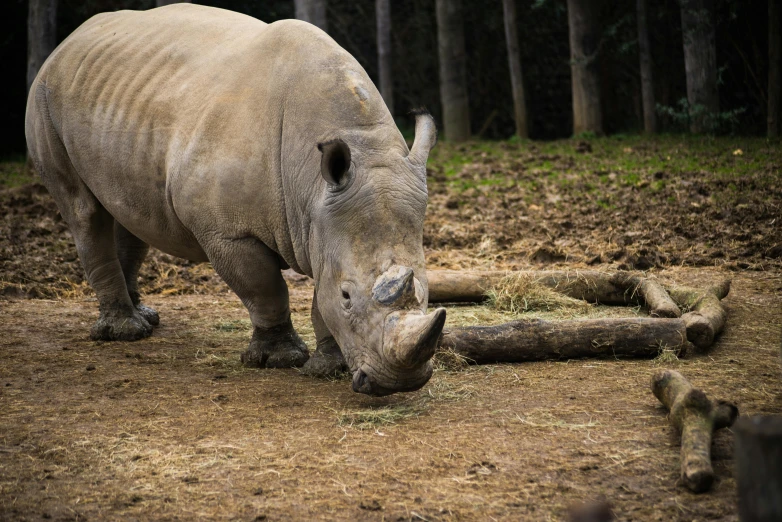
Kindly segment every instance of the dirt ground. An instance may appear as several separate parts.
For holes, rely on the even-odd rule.
[[[421,391],[377,399],[352,393],[349,380],[314,380],[294,370],[243,369],[238,356],[249,340],[250,326],[244,308],[207,265],[193,265],[154,251],[141,277],[147,303],[159,309],[162,323],[151,338],[133,343],[99,343],[88,340],[89,327],[97,317],[97,304],[85,282],[68,233],[45,189],[8,173],[19,166],[0,165],[7,188],[0,189],[4,217],[0,226],[0,520],[197,520],[563,520],[571,505],[605,496],[619,520],[737,520],[731,430],[716,434],[712,457],[718,479],[710,492],[696,496],[679,484],[679,438],[648,386],[654,370],[675,368],[713,397],[735,401],[742,415],[782,413],[780,346],[782,338],[782,190],[780,149],[761,140],[696,142],[688,139],[563,141],[547,144],[478,142],[460,146],[439,146],[430,164],[430,205],[425,232],[426,259],[432,268],[636,268],[686,285],[703,286],[732,276],[726,330],[708,353],[677,360],[581,360],[439,369]],[[289,275],[294,324],[311,347],[315,344],[309,318],[312,281]],[[449,324],[494,324],[510,318],[486,306],[448,306]],[[644,315],[643,309],[592,307],[587,316]],[[567,319],[585,312],[537,312],[541,316]]]

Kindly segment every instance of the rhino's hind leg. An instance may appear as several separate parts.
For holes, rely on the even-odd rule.
[[[331,378],[336,377],[343,373],[348,371],[348,367],[339,346],[333,336],[324,323],[317,307],[317,297],[314,293],[312,305],[311,318],[315,333],[317,342],[316,350],[311,357],[306,363],[302,369],[303,373],[315,377]]]
[[[120,341],[132,341],[147,337],[152,334],[152,326],[135,308],[130,298],[118,257],[116,252],[113,227],[114,219],[85,187],[76,194],[70,194],[65,202],[58,193],[63,187],[49,187],[52,194],[69,226],[88,280],[98,297],[100,317],[91,329],[90,336],[93,340]]]
[[[159,325],[159,316],[156,310],[141,303],[138,285],[138,276],[140,268],[149,250],[149,245],[138,238],[125,229],[119,222],[115,221],[114,229],[117,253],[131,301],[139,313],[150,325],[155,326]]]
[[[113,224],[113,217],[89,193],[89,197],[82,197],[80,202],[81,206],[79,213],[61,210],[73,235],[81,261],[91,286],[95,290],[99,303],[100,317],[91,330],[90,335],[93,340],[122,341],[134,341],[151,335],[153,326],[138,312],[130,298],[115,247]]]
[[[35,97],[28,111],[27,135],[31,158],[40,177],[55,201],[73,236],[79,256],[90,284],[96,293],[100,308],[100,317],[91,330],[91,337],[96,340],[121,340],[130,341],[149,336],[152,332],[152,326],[136,310],[130,298],[115,247],[114,230],[114,220],[82,180],[73,165],[48,113],[46,87],[40,83],[34,85]]]
[[[309,350],[294,329],[291,321],[287,286],[281,274],[279,256],[256,238],[248,237],[239,239],[212,239],[206,244],[204,249],[215,270],[239,297],[248,310],[255,330],[248,348],[240,358],[245,365],[253,367],[278,368],[300,367],[309,359]]]

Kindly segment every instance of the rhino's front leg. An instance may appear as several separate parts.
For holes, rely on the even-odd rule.
[[[348,367],[342,354],[341,350],[333,336],[326,326],[318,309],[317,300],[317,295],[315,292],[313,295],[311,318],[315,333],[317,342],[317,348],[311,358],[307,361],[302,370],[306,374],[311,376],[328,378],[337,376],[342,373],[348,371]]]
[[[300,367],[309,359],[309,352],[305,344],[294,330],[290,316],[288,292],[287,286],[281,274],[279,256],[256,238],[247,237],[238,239],[211,240],[204,249],[216,271],[238,296],[249,311],[254,330],[249,347],[240,358],[245,365],[253,367],[280,368]]]

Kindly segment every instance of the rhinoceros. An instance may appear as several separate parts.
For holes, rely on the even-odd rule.
[[[198,262],[208,261],[247,307],[254,330],[248,349],[240,356],[245,364],[258,367],[298,367],[317,375],[349,368],[354,391],[378,396],[418,389],[431,378],[431,360],[447,314],[441,308],[427,314],[428,292],[422,241],[427,195],[425,164],[437,137],[433,117],[422,111],[416,114],[415,141],[409,149],[373,82],[355,59],[318,28],[302,21],[285,20],[267,24],[243,14],[190,4],[177,4],[144,12],[126,11],[100,14],[88,20],[59,45],[43,65],[30,90],[26,115],[26,134],[30,157],[71,231],[88,280],[99,300],[100,317],[90,331],[93,339],[130,341],[150,336],[159,314],[139,301],[138,271],[151,245],[167,253]],[[312,318],[318,344],[312,357],[291,323],[287,285],[280,271],[289,268],[314,279]]]

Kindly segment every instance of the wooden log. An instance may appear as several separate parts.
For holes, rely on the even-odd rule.
[[[475,271],[429,270],[427,274],[429,285],[429,302],[481,302],[487,298],[487,293],[493,288],[501,284],[506,277],[529,277],[536,283],[574,298],[604,304],[628,304],[633,303],[632,295],[626,295],[625,290],[609,282],[606,273],[594,271]]]
[[[735,449],[736,475],[738,494],[739,516],[742,522],[769,522],[782,520],[782,416],[755,416],[740,419],[733,430],[735,434]]]
[[[662,285],[657,280],[648,278],[641,278],[638,284],[638,290],[649,308],[650,317],[661,317],[674,318],[681,317],[682,313],[678,306],[672,299]]]
[[[721,428],[731,426],[738,415],[738,410],[734,404],[711,401],[703,391],[696,389],[678,372],[671,370],[660,370],[653,375],[651,385],[653,393],[670,412],[669,416],[670,422],[681,432],[681,477],[683,482],[691,491],[698,493],[706,491],[711,487],[714,477],[710,453],[713,432]]]
[[[485,300],[487,292],[499,281],[509,273],[502,271],[466,271],[444,270],[427,270],[427,275],[429,291],[429,302],[433,303],[480,302]]]
[[[514,272],[494,271],[471,271],[431,270],[427,272],[429,284],[429,302],[482,302],[490,290],[502,284],[506,278],[528,277],[535,283],[549,288],[570,297],[600,304],[619,305],[637,304],[643,301],[649,308],[651,317],[679,317],[682,313],[660,283],[653,279],[629,272],[611,272],[568,270],[556,271],[518,271]]]
[[[613,318],[609,319],[589,319],[565,321],[548,321],[537,319],[520,320],[496,326],[483,327],[477,326],[446,328],[441,339],[440,349],[453,351],[475,364],[486,364],[502,362],[517,362],[594,357],[653,357],[658,355],[662,349],[672,349],[681,356],[685,356],[689,347],[684,321],[679,319],[633,318]]]
[[[718,284],[704,290],[675,286],[669,286],[668,291],[671,297],[683,308],[689,311],[681,316],[686,323],[688,340],[699,350],[704,350],[712,345],[716,337],[723,329],[727,318],[727,314],[720,301],[729,294],[731,280],[724,280]]]

